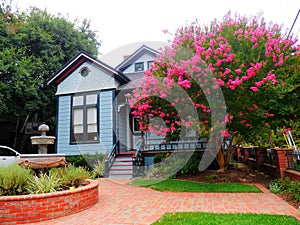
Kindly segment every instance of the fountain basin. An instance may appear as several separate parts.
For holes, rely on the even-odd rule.
[[[56,138],[57,137],[51,136],[32,136],[31,139],[32,144],[35,145],[45,145],[54,144],[54,142]]]
[[[65,154],[21,154],[18,163],[19,165],[24,166],[28,168],[35,169],[47,169],[54,168],[58,167],[63,166],[66,164]]]

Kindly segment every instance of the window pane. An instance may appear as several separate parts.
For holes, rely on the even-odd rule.
[[[87,137],[88,141],[97,141],[98,140],[97,135],[97,133],[88,133]]]
[[[97,123],[97,108],[95,107],[93,108],[88,108],[87,111],[87,124],[90,124]]]
[[[83,134],[74,134],[74,138],[75,140],[73,141],[78,142],[84,141],[83,140]]]
[[[144,62],[138,62],[140,63],[135,63],[135,72],[145,71],[144,70]]]
[[[0,156],[16,156],[16,154],[12,151],[8,149],[4,148],[0,148]]]
[[[97,104],[97,94],[92,94],[94,95],[87,95],[86,98],[86,104]]]
[[[78,106],[83,105],[84,101],[83,102],[84,96],[74,96],[73,99],[73,104],[74,106]]]
[[[87,126],[87,132],[90,133],[97,132],[97,124],[91,124]]]
[[[83,124],[83,109],[74,109],[74,125],[79,124]]]
[[[83,133],[83,125],[75,125],[74,128],[74,133]]]
[[[148,68],[150,68],[153,64],[154,66],[154,61],[148,61],[147,64],[148,64]]]

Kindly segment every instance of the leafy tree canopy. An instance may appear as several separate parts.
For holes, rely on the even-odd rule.
[[[233,17],[229,12],[221,21],[214,20],[209,26],[201,26],[197,22],[178,29],[170,47],[165,49],[161,55],[157,58],[153,66],[145,74],[145,79],[141,83],[141,87],[134,90],[131,95],[130,106],[134,109],[132,114],[139,118],[141,128],[165,136],[170,140],[178,139],[178,130],[186,129],[192,127],[198,131],[201,136],[209,136],[212,130],[222,125],[227,127],[221,130],[223,137],[234,136],[239,136],[241,140],[256,144],[261,141],[268,141],[267,137],[272,129],[294,126],[299,123],[299,64],[300,48],[296,40],[282,34],[281,27],[276,24],[268,24],[258,15],[250,18],[237,16]],[[217,123],[211,124],[211,113],[215,110],[213,105],[207,99],[212,98],[217,89],[221,89],[225,102],[226,114],[223,119]],[[193,104],[198,113],[198,118],[188,115],[182,116],[189,104]],[[148,119],[157,118],[165,122],[157,124],[148,124]],[[178,86],[186,95],[177,94]]]
[[[46,85],[47,79],[60,69],[67,61],[80,51],[83,50],[94,56],[98,56],[98,50],[100,43],[95,31],[91,30],[89,20],[80,21],[76,20],[72,22],[60,15],[55,16],[48,13],[47,11],[36,8],[31,8],[26,12],[12,11],[9,4],[2,3],[0,10],[0,100],[0,112],[3,120],[7,114],[12,115],[23,125],[25,118],[34,114],[38,113],[38,119],[44,121],[49,121],[55,114],[55,91],[54,87]]]

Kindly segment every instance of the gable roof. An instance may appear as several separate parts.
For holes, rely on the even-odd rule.
[[[61,82],[82,64],[85,62],[90,62],[105,70],[112,76],[122,84],[129,82],[130,80],[127,76],[99,60],[87,53],[83,51],[81,51],[70,60],[56,73],[48,80],[47,84],[53,84],[57,85]]]
[[[155,58],[159,53],[159,52],[145,45],[143,45],[133,53],[116,67],[116,70],[121,71],[123,72],[126,68],[132,64],[137,60],[143,55],[146,53],[150,53],[149,54],[154,56]]]

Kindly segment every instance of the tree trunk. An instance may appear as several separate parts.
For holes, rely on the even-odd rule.
[[[218,163],[220,168],[219,168],[218,172],[224,172],[226,170],[225,161],[224,148],[223,150],[222,146],[218,153],[216,157],[216,159]]]
[[[15,130],[15,135],[13,144],[12,148],[13,147],[15,150],[17,145],[19,134],[18,136],[19,132],[18,131],[19,127],[20,119],[18,116],[16,125]]]

